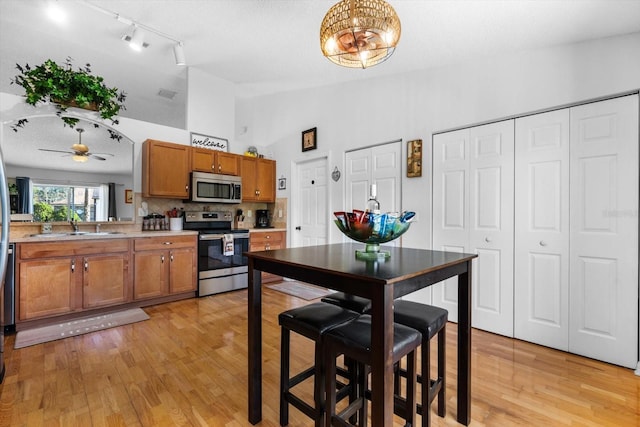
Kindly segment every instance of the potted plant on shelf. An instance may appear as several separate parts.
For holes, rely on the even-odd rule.
[[[33,67],[28,64],[24,66],[15,64],[19,73],[11,80],[11,84],[18,84],[25,89],[27,103],[34,106],[42,102],[53,102],[58,110],[57,115],[63,120],[65,124],[73,128],[78,122],[77,118],[63,116],[68,107],[77,107],[97,111],[102,119],[111,120],[112,124],[118,124],[117,116],[120,111],[125,109],[124,102],[127,96],[123,91],[118,92],[118,88],[105,86],[103,77],[93,75],[89,64],[74,71],[71,58],[67,58],[62,66],[48,58],[43,64]],[[13,128],[14,132],[28,122],[27,119],[20,119]]]

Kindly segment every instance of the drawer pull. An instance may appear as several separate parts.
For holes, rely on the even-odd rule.
[[[173,242],[167,241],[162,243],[165,245],[169,245],[173,244]]]

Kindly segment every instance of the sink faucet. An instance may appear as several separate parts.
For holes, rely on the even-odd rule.
[[[95,232],[98,233],[100,232],[100,225],[99,223],[95,225]]]
[[[69,221],[69,222],[73,228],[74,232],[78,232],[79,231],[77,223],[77,220],[73,220],[73,219]]]

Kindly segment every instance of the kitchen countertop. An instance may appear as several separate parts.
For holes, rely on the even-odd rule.
[[[252,228],[254,229],[249,229],[250,234],[251,233],[258,232],[277,232],[286,231],[286,228]]]
[[[81,235],[70,235],[59,233],[51,233],[52,236],[43,237],[33,236],[28,236],[12,238],[10,241],[14,243],[62,241],[93,240],[101,239],[136,238],[150,237],[169,236],[196,235],[199,234],[195,231],[140,231],[124,232],[108,234],[99,234],[99,235],[90,233]]]

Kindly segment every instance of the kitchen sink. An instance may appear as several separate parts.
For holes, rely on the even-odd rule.
[[[93,232],[86,233],[84,234],[94,236],[107,235],[112,235],[123,234],[123,232],[111,231],[106,231],[102,232]]]
[[[49,238],[56,238],[68,236],[67,235],[66,233],[44,233],[42,234],[31,234],[30,237]]]

